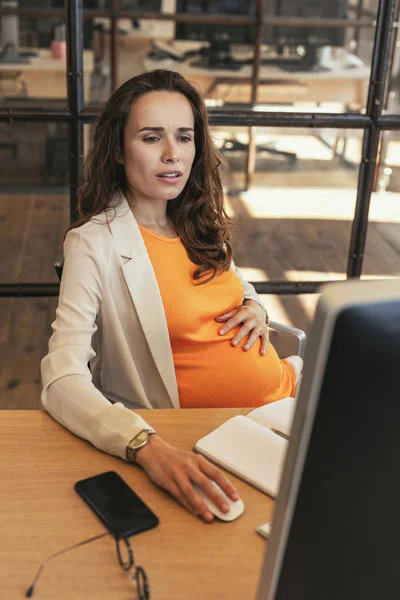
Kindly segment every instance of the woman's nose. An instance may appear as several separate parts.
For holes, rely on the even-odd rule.
[[[178,150],[175,143],[173,142],[166,142],[164,149],[163,148],[162,162],[170,162],[175,163],[179,161],[179,155]]]

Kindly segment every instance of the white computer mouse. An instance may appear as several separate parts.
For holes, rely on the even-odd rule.
[[[219,519],[225,521],[231,521],[239,517],[243,513],[244,509],[244,504],[241,499],[234,501],[229,498],[215,482],[212,482],[216,489],[223,497],[226,502],[230,507],[230,509],[227,513],[223,513],[205,493],[204,491],[194,484],[193,485],[199,495],[212,513]]]

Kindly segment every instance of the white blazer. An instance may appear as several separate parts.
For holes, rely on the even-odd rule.
[[[82,226],[67,233],[64,245],[64,265],[58,305],[48,352],[41,362],[43,389],[41,400],[44,407],[56,420],[77,435],[89,441],[103,451],[125,458],[125,446],[137,433],[148,425],[140,416],[131,411],[136,408],[179,408],[179,400],[172,353],[164,309],[155,274],[139,228],[127,202],[124,197],[116,207],[100,214]],[[245,281],[232,261],[232,267],[243,283],[243,299],[252,299],[262,304],[252,285]]]

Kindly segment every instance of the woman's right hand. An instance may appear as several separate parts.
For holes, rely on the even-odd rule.
[[[188,511],[196,516],[201,516],[204,520],[209,522],[213,520],[214,516],[194,488],[193,483],[203,490],[208,497],[213,501],[222,512],[228,512],[229,507],[215,487],[212,482],[217,483],[227,496],[234,501],[240,499],[237,491],[220,469],[213,465],[202,456],[191,451],[181,450],[166,443],[156,434],[152,434],[147,444],[136,452],[136,461],[146,472],[153,482],[167,491],[181,503]]]

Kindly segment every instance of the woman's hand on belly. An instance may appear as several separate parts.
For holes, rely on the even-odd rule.
[[[223,498],[216,490],[212,482],[216,482],[223,491],[234,501],[240,498],[237,491],[221,470],[213,465],[203,457],[191,451],[181,450],[168,444],[157,435],[153,434],[146,445],[137,451],[136,461],[146,472],[153,482],[166,490],[174,497],[191,513],[196,516],[200,516],[206,521],[211,521],[215,518],[193,487],[193,482],[206,493],[222,512],[228,512],[229,508],[224,502]]]
[[[245,300],[246,304],[235,308],[228,312],[214,318],[218,323],[224,323],[223,327],[219,330],[220,335],[224,335],[239,325],[242,325],[230,343],[235,347],[247,336],[249,336],[243,347],[244,352],[249,350],[260,337],[261,339],[260,354],[265,355],[269,343],[268,318],[265,311],[257,302],[250,300]]]

